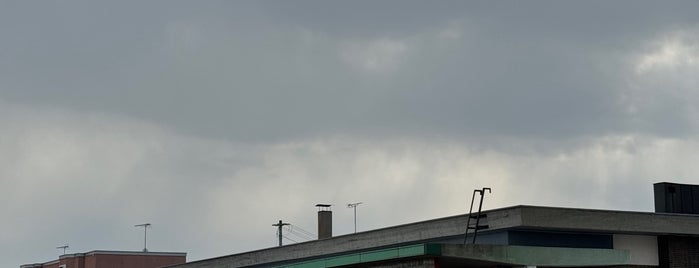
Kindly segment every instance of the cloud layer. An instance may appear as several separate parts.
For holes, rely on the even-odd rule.
[[[358,209],[359,231],[466,212],[473,188],[491,186],[494,193],[485,200],[488,208],[524,204],[652,211],[651,183],[661,181],[696,183],[698,139],[699,25],[692,3],[619,2],[474,4],[459,1],[434,3],[402,1],[336,3],[322,2],[187,3],[171,1],[164,3],[49,3],[41,6],[23,2],[7,3],[0,11],[0,193],[4,218],[0,223],[0,252],[12,252],[0,261],[5,267],[57,258],[55,247],[69,242],[72,253],[97,249],[140,250],[142,236],[132,225],[150,221],[149,249],[187,251],[191,260],[274,246],[276,242],[271,224],[280,219],[314,232],[315,203],[334,203],[337,235],[352,232],[352,212],[345,203],[364,202]]]

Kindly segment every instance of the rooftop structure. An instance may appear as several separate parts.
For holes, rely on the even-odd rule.
[[[313,268],[322,267],[572,267],[699,267],[699,215],[668,212],[639,212],[531,206],[515,206],[480,212],[478,216],[484,228],[478,231],[477,239],[471,244],[473,232],[464,240],[469,214],[436,219],[352,234],[325,238],[319,240],[236,254],[171,266],[172,268],[263,267]],[[656,207],[666,207],[667,200],[674,200],[669,208],[685,208],[681,211],[691,211],[681,202],[694,202],[699,196],[688,198],[677,197],[668,189],[692,189],[699,186],[661,183],[655,185]]]
[[[131,251],[114,251],[97,250],[83,253],[64,254],[58,257],[59,259],[42,263],[38,263],[21,265],[20,268],[155,268],[178,264],[182,264],[186,262],[186,253],[172,252],[153,252]]]

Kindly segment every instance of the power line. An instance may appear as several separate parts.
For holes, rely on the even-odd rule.
[[[300,227],[296,225],[290,224],[287,228],[287,229],[290,233],[295,235],[307,241],[311,240],[315,240],[317,236],[311,232],[307,231]]]
[[[294,236],[306,241],[311,239],[309,237],[304,235],[301,233],[295,232],[289,229],[286,230],[288,231],[287,234],[295,235]]]
[[[288,229],[286,230],[290,232],[286,233],[289,234],[293,235],[298,238],[302,239],[304,241],[309,241],[315,239],[309,236],[299,232],[293,231],[293,229]]]
[[[317,235],[304,229],[297,225],[293,225],[294,228],[297,229],[302,232],[312,237],[317,237]]]
[[[293,239],[290,238],[284,235],[282,237],[291,241],[295,243],[299,243]]]

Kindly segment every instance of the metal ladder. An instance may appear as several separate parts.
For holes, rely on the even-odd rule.
[[[474,229],[473,235],[472,244],[475,244],[478,230],[483,229],[487,229],[490,227],[487,225],[479,225],[481,217],[486,219],[487,215],[481,215],[481,211],[485,192],[491,193],[491,188],[485,187],[481,189],[475,189],[473,193],[470,210],[469,211],[469,216],[467,222],[467,227],[466,231],[464,235],[464,240],[463,244],[466,244],[467,242],[469,230]],[[473,207],[475,199],[476,193],[480,193],[480,198],[477,215],[473,215]],[[475,219],[475,225],[471,226],[471,219]]]

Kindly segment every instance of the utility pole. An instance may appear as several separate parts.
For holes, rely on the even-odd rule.
[[[282,227],[287,225],[291,225],[288,223],[283,223],[282,220],[278,220],[280,221],[276,224],[271,225],[277,227],[278,227],[278,233],[279,247],[283,246],[282,245],[282,237],[283,239],[282,231]]]
[[[346,206],[349,208],[353,208],[354,212],[354,232],[355,234],[357,230],[356,215],[356,210],[358,205],[362,204],[362,202],[357,202],[359,203],[351,203]]]
[[[144,247],[143,252],[148,252],[147,247],[147,228],[151,226],[151,224],[149,223],[146,223],[142,224],[134,225],[134,227],[143,227],[144,229]]]
[[[56,247],[56,249],[63,249],[63,255],[67,254],[66,253],[66,249],[70,247],[68,246],[70,245],[66,244],[63,246]]]

